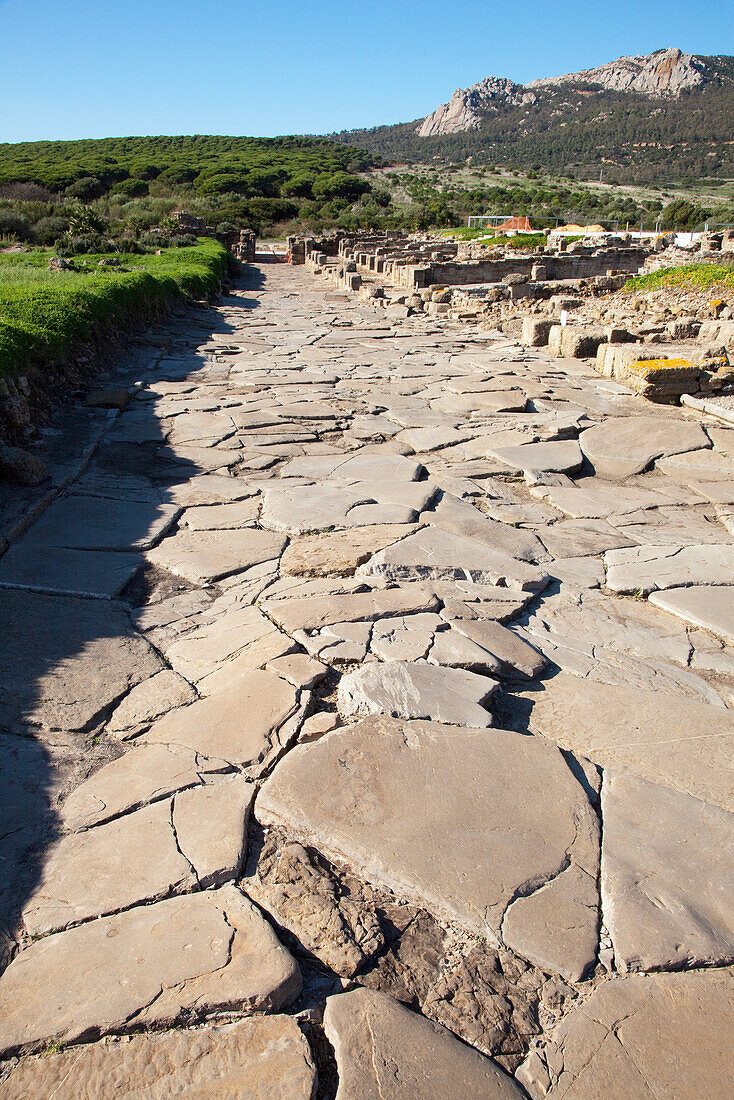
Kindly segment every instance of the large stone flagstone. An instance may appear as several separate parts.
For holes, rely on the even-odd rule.
[[[706,629],[717,635],[729,644],[734,644],[734,585],[715,585],[708,582],[684,588],[675,588],[650,593],[650,602],[685,621]]]
[[[530,443],[496,449],[490,453],[503,464],[517,472],[552,472],[573,473],[580,469],[583,463],[583,456],[576,440],[566,440],[540,443]]]
[[[185,1011],[203,1017],[222,1006],[275,1011],[299,993],[301,986],[299,968],[251,903],[232,885],[219,890],[174,898],[87,923],[77,928],[39,939],[22,951],[0,977],[0,1053],[4,1055],[54,1039],[68,1042],[125,1028],[128,1022],[150,1026],[172,1023]]]
[[[254,794],[252,786],[240,775],[210,786],[201,786],[176,794],[173,800],[160,801],[107,824],[64,837],[44,853],[38,883],[23,910],[23,921],[29,935],[38,935],[86,920],[197,887],[221,883],[234,875],[242,859],[246,820]]]
[[[106,729],[125,740],[135,736],[153,721],[175,707],[182,706],[194,701],[196,694],[195,690],[186,680],[171,669],[164,669],[132,689],[115,710]]]
[[[287,680],[272,672],[257,670],[241,674],[226,688],[162,718],[140,737],[140,742],[186,747],[205,757],[244,767],[255,768],[266,761],[272,753],[280,749],[279,733],[298,708],[298,692]]]
[[[542,531],[542,541],[552,555],[559,558],[601,554],[608,550],[629,546],[635,543],[624,533],[624,529],[617,528],[602,519],[580,519],[561,522],[548,527]]]
[[[366,664],[342,677],[339,686],[339,707],[343,715],[385,714],[397,718],[420,718],[468,726],[488,726],[492,724],[492,717],[481,704],[489,699],[498,686],[496,681],[462,669],[441,667],[421,661],[390,661]]]
[[[494,550],[522,560],[534,562],[546,556],[541,542],[533,532],[511,526],[493,519],[481,512],[473,505],[444,492],[440,500],[433,509],[422,514],[421,520],[458,535],[475,540]],[[382,548],[374,545],[373,552]]]
[[[353,865],[362,875],[478,933],[497,939],[518,898],[535,892],[546,883],[558,882],[557,917],[544,912],[533,928],[527,920],[520,921],[523,953],[529,958],[586,953],[585,966],[592,962],[598,917],[596,906],[578,905],[577,920],[569,929],[566,903],[574,896],[575,882],[561,873],[573,864],[595,880],[598,863],[598,824],[587,795],[552,742],[497,729],[449,728],[438,723],[374,717],[334,731],[315,743],[296,747],[281,761],[257,798],[259,819],[288,827],[300,840]]]
[[[710,447],[710,440],[700,424],[680,418],[668,419],[644,416],[609,418],[583,432],[579,440],[581,449],[599,477],[622,480],[645,469],[656,459],[663,457]]]
[[[470,538],[435,527],[423,528],[399,542],[374,554],[367,564],[360,567],[360,573],[372,576],[380,576],[392,581],[427,579],[464,579],[490,585],[505,584],[511,587],[535,591],[541,590],[548,582],[548,576],[537,568]]]
[[[202,505],[211,505],[239,501],[252,496],[258,489],[253,488],[243,479],[221,474],[201,474],[168,486],[164,489],[165,499],[182,506],[187,507]]]
[[[349,528],[355,526],[389,524],[403,525],[413,523],[436,495],[437,486],[430,482],[398,481],[341,483],[337,481],[289,488],[287,478],[282,485],[265,490],[261,521],[264,527],[299,535],[337,528]]]
[[[734,815],[677,791],[631,776],[606,773],[602,791],[604,834],[601,868],[601,887],[605,921],[612,937],[617,967],[620,971],[666,969],[731,962],[734,958]]]
[[[726,1039],[734,1026],[734,984],[728,971],[706,970],[689,973],[637,975],[604,982],[559,1023],[546,1047],[531,1053],[516,1075],[533,1100],[663,1100],[694,1100],[721,1095],[734,1070],[731,1045]]]
[[[319,479],[326,478],[347,481],[368,481],[381,480],[406,483],[415,481],[423,471],[421,464],[402,455],[379,453],[359,453],[344,455],[316,455],[293,459],[284,466],[281,474],[282,478],[299,477]]]
[[[57,810],[58,816],[66,828],[76,831],[98,825],[160,799],[179,790],[199,785],[205,773],[216,770],[216,766],[201,759],[190,749],[173,749],[160,745],[143,745],[129,750],[121,757],[104,766],[73,791]]]
[[[397,588],[336,595],[268,600],[261,601],[260,608],[284,630],[290,634],[299,631],[315,631],[332,624],[343,622],[372,621],[382,617],[416,612],[431,612],[439,610],[440,602],[429,585],[407,584]]]
[[[119,606],[94,600],[79,600],[17,591],[0,591],[0,619],[3,624],[3,644],[0,648],[0,721],[7,725],[21,721],[54,729],[81,730],[131,687],[162,669],[164,664],[146,641],[131,629],[128,617]]]
[[[410,1011],[390,997],[372,990],[361,988],[327,999],[323,1026],[335,1053],[339,1081],[335,1100],[445,1100],[449,1097],[480,1097],[484,1100],[512,1100],[522,1095],[516,1083],[492,1060],[460,1042],[445,1028]]]
[[[347,576],[353,574],[357,566],[368,560],[371,554],[415,531],[415,524],[390,524],[359,527],[330,534],[320,534],[292,540],[284,552],[280,564],[281,574],[297,576]]]
[[[490,619],[451,618],[444,612],[454,631],[458,632],[494,655],[500,664],[501,674],[509,678],[526,678],[531,679],[540,674],[546,665],[546,661],[543,655],[511,630]]]
[[[243,501],[226,504],[204,505],[187,508],[181,521],[182,525],[193,530],[221,530],[238,529],[255,523],[258,517],[260,504],[258,498],[250,498]]]
[[[180,515],[181,509],[173,504],[149,504],[70,495],[55,502],[29,530],[23,540],[26,547],[33,545],[92,550],[115,550],[148,549],[162,537]]]
[[[647,594],[652,591],[694,585],[704,582],[711,584],[728,584],[734,582],[734,545],[696,545],[690,546],[649,546],[611,550],[604,555],[607,587],[614,592],[625,594],[634,593]]]
[[[109,600],[116,598],[136,574],[142,563],[141,555],[137,553],[69,549],[30,544],[21,540],[10,548],[0,560],[0,587],[22,589],[41,593]]]
[[[218,615],[175,641],[165,649],[166,658],[177,672],[195,682],[220,668],[225,662],[244,649],[265,643],[273,643],[273,649],[268,651],[271,656],[288,651],[292,646],[291,641],[276,628],[257,607],[244,605],[235,607]]]
[[[97,1100],[114,1092],[119,1096],[144,1096],[148,1100],[163,1100],[174,1095],[213,1100],[311,1100],[317,1080],[309,1045],[295,1018],[284,1015],[254,1017],[224,1026],[141,1035],[75,1047],[61,1053],[22,1059],[0,1088],[4,1100],[27,1100],[28,1096],[51,1097],[55,1100]]]
[[[631,691],[629,687],[620,687],[586,680],[562,671],[539,688],[523,693],[532,706],[529,723],[533,732],[557,741],[561,747],[582,754],[599,765],[666,785],[734,812],[734,714],[729,710],[656,690]]]
[[[166,539],[147,555],[149,561],[193,582],[206,584],[242,571],[256,564],[278,558],[285,544],[285,539],[273,533],[250,528],[236,530],[218,531],[193,531],[183,529]]]

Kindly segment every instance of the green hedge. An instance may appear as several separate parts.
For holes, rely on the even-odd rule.
[[[195,247],[166,249],[161,255],[119,255],[121,267],[98,267],[100,256],[90,255],[74,258],[74,270],[53,271],[48,268],[51,251],[38,249],[27,253],[0,253],[0,376],[20,372],[31,363],[48,362],[64,357],[77,342],[88,340],[107,327],[154,316],[176,298],[205,297],[213,293],[228,270],[230,255],[218,242],[201,238]]]

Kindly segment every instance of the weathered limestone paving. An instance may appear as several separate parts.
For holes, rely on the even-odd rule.
[[[130,396],[120,409],[88,414],[94,442],[66,462],[41,506],[29,490],[4,504],[0,591],[4,628],[0,659],[0,837],[0,1098],[188,1095],[323,1100],[471,1097],[688,1100],[723,1095],[734,1071],[734,494],[729,488],[734,432],[698,410],[650,403],[590,362],[447,311],[375,306],[346,287],[261,255],[220,303],[179,316],[138,342],[108,383]],[[376,252],[358,260],[365,273],[386,260]]]

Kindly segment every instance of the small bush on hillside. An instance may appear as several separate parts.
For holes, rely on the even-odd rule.
[[[92,253],[104,253],[111,250],[111,242],[106,241],[98,234],[91,233],[86,235],[74,235],[73,232],[67,232],[57,243],[57,254],[62,257]]]
[[[69,220],[61,216],[49,216],[40,219],[34,227],[36,238],[39,244],[47,246],[54,245],[59,238],[69,229]]]
[[[36,201],[46,203],[50,201],[52,197],[51,192],[44,187],[32,182],[15,182],[0,187],[0,199],[28,202]]]
[[[148,194],[148,184],[142,180],[136,179],[126,179],[115,184],[111,192],[111,198],[116,198],[118,197],[128,199],[144,196]]]
[[[0,208],[0,237],[8,237],[15,238],[21,241],[27,242],[33,240],[33,232],[30,223],[26,217],[9,208]]]
[[[151,230],[142,235],[141,244],[148,248],[156,249],[168,247],[170,243],[170,235],[159,228]]]
[[[83,202],[89,202],[97,198],[101,197],[105,190],[104,184],[97,177],[83,177],[70,184],[66,189],[65,193],[67,197],[80,200]]]

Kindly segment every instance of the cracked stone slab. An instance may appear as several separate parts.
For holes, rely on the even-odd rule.
[[[511,630],[490,619],[448,618],[453,631],[463,635],[496,657],[498,664],[498,675],[510,678],[516,677],[531,679],[540,674],[546,666],[546,659],[541,653]]]
[[[211,786],[199,786],[95,828],[65,836],[46,851],[35,889],[23,909],[23,922],[29,935],[35,936],[62,929],[70,925],[203,886],[218,884],[233,877],[241,862],[247,817],[254,794],[252,786],[240,775]]]
[[[148,561],[195,583],[210,583],[240,572],[260,563],[278,558],[285,545],[285,539],[275,533],[252,528],[245,528],[237,530],[217,531],[191,531],[183,528],[147,553]]]
[[[499,687],[495,680],[461,669],[433,665],[421,660],[412,661],[390,660],[365,665],[344,676],[340,681],[338,694],[339,708],[343,715],[385,714],[397,718],[434,720],[451,724],[480,727],[492,725],[492,717],[483,705]]]
[[[494,1100],[521,1098],[521,1090],[496,1062],[462,1043],[447,1029],[411,1011],[389,996],[372,990],[360,988],[327,999],[324,1017],[324,1030],[334,1049],[339,1077],[336,1100],[398,1100],[407,1097],[417,1100],[442,1100],[448,1096],[479,1097]]]
[[[222,1007],[259,1011],[276,1011],[300,993],[301,979],[297,965],[250,902],[230,884],[218,890],[169,899],[98,920],[35,941],[19,953],[0,978],[0,1051],[4,1056],[56,1039],[65,1042],[92,1038],[131,1025],[158,1026],[174,1023],[184,1012],[201,1018]],[[90,980],[93,974],[104,974],[104,983]]]
[[[581,433],[579,442],[582,451],[599,477],[622,480],[647,469],[656,459],[710,447],[710,441],[701,425],[678,417],[669,419],[643,416],[609,418]]]
[[[666,493],[636,486],[615,485],[595,477],[582,480],[578,486],[554,486],[544,492],[549,504],[571,517],[577,519],[605,519],[612,515],[623,515],[643,509],[650,509],[675,503],[674,499]]]
[[[144,729],[156,719],[174,708],[188,704],[196,699],[196,692],[186,680],[171,669],[164,669],[132,689],[115,710],[106,729],[123,739],[131,738]]]
[[[35,546],[90,550],[117,550],[148,549],[161,539],[180,515],[181,509],[175,505],[159,503],[151,504],[128,501],[118,501],[78,495],[70,495],[55,501],[25,535],[23,541],[26,547]]]
[[[397,588],[344,594],[270,600],[260,602],[260,609],[290,635],[297,631],[317,631],[324,627],[344,622],[372,621],[382,617],[409,613],[436,612],[441,603],[428,585],[408,584]]]
[[[294,535],[302,535],[334,528],[387,524],[402,525],[414,523],[436,495],[437,487],[434,483],[409,481],[382,482],[370,481],[350,483],[332,482],[289,488],[287,479],[282,486],[265,489],[261,520],[264,527]]]
[[[734,646],[734,586],[706,583],[683,588],[671,588],[661,592],[652,592],[649,597],[650,603],[688,622],[712,632],[729,644]]]
[[[557,903],[577,886],[561,872],[574,865],[596,879],[599,845],[597,818],[585,792],[554,743],[498,729],[451,728],[439,723],[372,717],[351,726],[339,728],[315,742],[294,748],[278,765],[259,793],[258,816],[263,822],[285,826],[297,839],[353,866],[360,875],[453,921],[472,932],[498,940],[508,908],[558,877]],[[568,930],[565,903],[555,921],[553,906],[531,929],[529,919],[523,922],[523,949],[529,958],[567,951],[578,955],[578,939],[589,942],[597,930],[598,910],[579,905],[579,924]]]
[[[529,531],[517,528],[490,518],[469,503],[445,492],[435,508],[422,514],[421,520],[458,535],[475,540],[494,550],[525,561],[534,562],[546,556],[541,542],[536,535]],[[375,545],[374,550],[382,549]]]
[[[198,786],[202,781],[203,775],[227,767],[223,762],[199,760],[193,751],[186,749],[173,749],[160,745],[143,745],[129,750],[121,757],[105,765],[72,792],[57,810],[60,821],[68,829],[75,831],[99,825],[189,787]]]
[[[550,553],[556,558],[579,557],[596,555],[612,549],[617,549],[634,545],[634,541],[628,537],[623,531],[602,519],[592,520],[567,520],[548,527],[542,531],[542,541]]]
[[[413,524],[396,524],[382,525],[378,524],[341,531],[331,534],[314,535],[292,540],[283,553],[280,564],[281,573],[286,575],[318,577],[325,576],[349,576],[376,551],[414,532],[417,527]]]
[[[298,709],[298,692],[287,680],[273,672],[256,670],[244,673],[232,681],[227,687],[159,720],[139,738],[139,742],[189,748],[203,757],[226,761],[230,764],[255,769],[266,762],[274,752],[281,748],[280,733]]]
[[[436,630],[446,628],[443,620],[436,612],[398,617],[386,617],[377,621],[371,632],[370,643],[370,651],[380,659],[386,661],[410,661],[425,657],[431,648]]]
[[[734,960],[734,918],[730,901],[734,895],[734,814],[671,789],[628,775],[614,775],[607,772],[602,789],[604,832],[601,869],[601,888],[605,919],[613,943],[617,968],[621,971],[675,969],[685,966],[720,965]]]
[[[648,546],[610,550],[604,556],[606,571],[606,585],[611,591],[623,594],[640,593],[646,595],[655,590],[690,586],[705,582],[712,585],[731,584],[734,577],[734,545],[696,545],[690,546]]]
[[[577,593],[572,601],[562,591],[548,600],[514,629],[546,655],[557,666],[582,678],[628,689],[632,693],[649,690],[673,694],[721,707],[724,701],[709,684],[688,667],[693,653],[691,641],[683,625],[662,616],[645,601],[618,601],[594,592]]]
[[[207,621],[167,647],[165,651],[166,658],[177,672],[195,682],[218,670],[235,655],[252,647],[267,645],[267,655],[273,657],[292,648],[292,642],[276,628],[257,607],[244,605],[212,616],[212,621]]]
[[[583,464],[584,458],[578,443],[574,440],[556,441],[524,444],[496,449],[490,452],[492,456],[517,473],[529,471],[566,473],[570,474],[579,470]]]
[[[420,463],[400,455],[380,453],[358,453],[353,455],[309,456],[293,459],[284,466],[281,474],[281,478],[302,477],[317,479],[332,478],[349,481],[365,481],[382,480],[408,483],[417,480],[425,470]]]
[[[238,529],[255,523],[258,518],[260,504],[257,498],[250,498],[243,501],[226,504],[204,505],[188,507],[184,513],[181,522],[183,526],[195,531],[222,530]]]
[[[0,721],[10,726],[20,721],[53,729],[80,730],[135,685],[163,669],[163,663],[149,644],[133,630],[123,609],[114,604],[93,600],[81,600],[16,591],[0,591],[0,619],[4,625],[3,645],[0,654]]]
[[[636,975],[607,981],[598,986],[590,998],[570,1011],[555,1029],[547,1046],[541,1052],[532,1052],[516,1075],[533,1100],[630,1100],[655,1100],[662,1097],[690,1100],[721,1094],[722,1082],[732,1078],[731,1046],[721,1040],[734,1027],[734,985],[727,970],[705,970],[691,973]]]
[[[220,504],[243,500],[255,494],[258,490],[252,487],[243,479],[221,474],[203,474],[165,487],[165,497],[173,503],[185,507]]]
[[[602,766],[668,786],[734,812],[734,717],[729,710],[661,691],[633,692],[628,688],[587,681],[567,672],[561,672],[538,689],[521,694],[533,705],[529,721],[533,732],[554,740],[563,748],[580,754]]]
[[[140,1035],[76,1047],[60,1053],[22,1059],[2,1085],[3,1100],[22,1100],[32,1095],[50,1097],[56,1100],[97,1100],[106,1094],[111,1084],[129,1094],[158,1100],[175,1095],[208,1097],[225,1096],[233,1100],[244,1100],[256,1096],[261,1100],[311,1100],[316,1082],[316,1074],[308,1043],[294,1018],[283,1014],[246,1019],[231,1025],[165,1033]]]
[[[360,567],[360,573],[367,576],[379,576],[391,581],[404,581],[427,579],[463,579],[490,585],[502,584],[523,590],[540,591],[548,582],[547,574],[532,565],[490,548],[474,539],[433,527],[422,529],[398,543],[374,554],[367,564]]]
[[[142,564],[141,554],[136,553],[70,549],[29,544],[22,539],[10,547],[0,560],[0,588],[20,589],[43,594],[84,597],[110,601],[118,596],[135,575]]]

